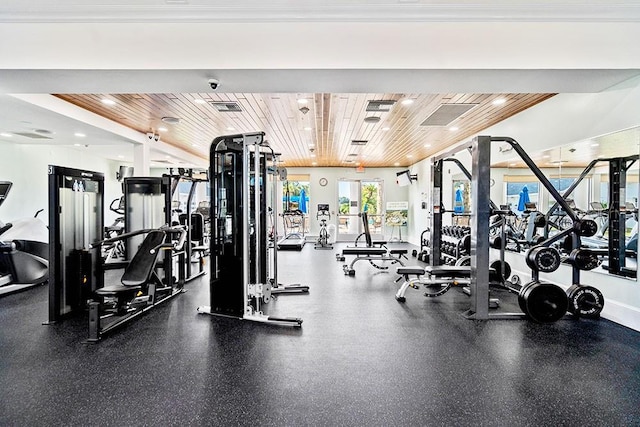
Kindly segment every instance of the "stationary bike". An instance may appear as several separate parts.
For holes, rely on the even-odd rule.
[[[316,218],[320,223],[320,229],[319,236],[314,246],[315,249],[332,249],[333,245],[330,241],[330,235],[327,230],[327,219],[330,219],[329,204],[318,204],[318,208]]]

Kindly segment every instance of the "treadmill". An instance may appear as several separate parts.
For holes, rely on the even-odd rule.
[[[287,210],[282,213],[285,237],[277,242],[277,246],[278,250],[302,250],[305,244],[305,236],[304,232],[305,228],[305,217],[303,212],[298,209],[293,210]]]

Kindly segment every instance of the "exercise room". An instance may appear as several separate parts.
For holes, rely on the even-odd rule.
[[[290,2],[137,1],[133,2],[8,2],[0,7],[0,112],[0,425],[88,425],[431,426],[640,425],[640,288],[637,258],[640,181],[640,8],[635,2],[564,4],[486,1]]]

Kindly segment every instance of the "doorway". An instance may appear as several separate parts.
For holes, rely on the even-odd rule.
[[[338,217],[338,224],[337,241],[353,241],[364,231],[359,213],[367,211],[369,223],[369,229],[373,239],[382,240],[384,234],[383,187],[383,181],[372,179],[366,180],[340,179],[338,182],[338,204],[339,208]]]

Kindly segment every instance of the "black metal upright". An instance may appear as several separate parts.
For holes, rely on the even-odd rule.
[[[625,237],[626,219],[625,205],[626,197],[626,159],[620,158],[609,161],[609,207],[608,254],[609,270],[611,273],[618,274],[624,269],[626,258],[626,235]]]
[[[433,185],[432,192],[432,205],[430,245],[430,255],[431,265],[437,266],[442,264],[441,257],[441,245],[442,239],[441,237],[443,208],[442,201],[443,161],[441,160],[434,160],[431,165],[431,173]]]
[[[103,211],[104,177],[102,173],[50,165],[48,169],[49,199],[48,203],[49,219],[49,306],[48,323],[53,323],[68,315],[83,309],[86,296],[96,289],[103,286],[103,276],[97,273],[95,268],[100,254],[92,254],[88,250],[92,244],[101,239],[104,226]]]

